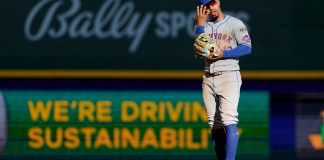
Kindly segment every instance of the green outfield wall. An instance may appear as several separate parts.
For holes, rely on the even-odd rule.
[[[4,102],[1,107],[6,109],[7,117],[6,124],[3,119],[2,133],[7,129],[6,136],[1,138],[6,141],[0,146],[3,151],[2,156],[7,157],[19,157],[40,155],[49,157],[57,155],[64,156],[102,156],[107,158],[112,156],[129,157],[135,156],[135,159],[153,159],[149,156],[178,158],[182,157],[199,156],[203,159],[209,159],[214,156],[210,136],[210,132],[201,98],[201,93],[196,91],[69,91],[2,91]],[[269,156],[269,94],[265,92],[243,92],[239,106],[240,119],[239,128],[240,141],[237,153],[239,157],[253,157],[262,159]]]
[[[1,23],[0,28],[1,34],[0,45],[0,69],[69,69],[73,70],[86,69],[133,70],[201,70],[203,66],[203,60],[195,58],[192,50],[195,7],[198,1],[179,0],[175,1],[171,0],[94,0],[90,1],[84,0],[30,0],[26,1],[16,0],[6,0],[0,3]],[[321,46],[324,22],[319,20],[322,1],[318,0],[310,0],[305,3],[300,0],[282,0],[276,1],[275,9],[265,0],[225,0],[221,3],[224,13],[240,18],[247,26],[252,37],[253,51],[252,55],[241,58],[241,68],[245,70],[324,70],[324,65],[320,62],[323,58]]]

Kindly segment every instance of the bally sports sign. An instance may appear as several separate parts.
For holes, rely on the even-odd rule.
[[[146,34],[153,34],[148,32],[149,26],[154,26],[154,33],[156,37],[160,39],[171,38],[177,38],[182,31],[185,31],[187,36],[192,37],[195,24],[194,25],[193,16],[197,13],[193,10],[187,13],[180,10],[176,10],[169,12],[164,10],[145,12],[136,10],[135,1],[107,0],[103,1],[96,10],[86,10],[82,9],[83,5],[83,1],[79,0],[41,0],[32,7],[25,21],[24,32],[27,39],[31,41],[41,41],[43,38],[48,37],[55,39],[63,38],[66,36],[72,39],[80,38],[85,39],[95,38],[100,39],[117,39],[126,38],[131,39],[129,50],[130,53],[136,52]],[[248,13],[244,11],[238,12],[226,12],[239,18],[245,21],[249,21],[250,17]]]

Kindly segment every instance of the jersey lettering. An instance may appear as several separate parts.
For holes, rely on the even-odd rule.
[[[222,33],[212,33],[210,34],[209,35],[209,36],[216,40],[222,40],[228,42],[229,42],[233,39],[231,35],[226,34]]]

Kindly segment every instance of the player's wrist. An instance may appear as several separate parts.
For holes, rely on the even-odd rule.
[[[204,26],[205,25],[205,21],[197,21],[197,26]]]
[[[219,59],[223,58],[224,52],[224,50],[220,49],[220,52],[218,54],[217,59]]]

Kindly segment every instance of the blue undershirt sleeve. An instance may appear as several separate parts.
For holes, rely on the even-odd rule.
[[[252,49],[251,47],[243,44],[239,44],[236,48],[229,50],[224,50],[223,54],[223,58],[238,58],[251,53]]]
[[[196,39],[200,34],[206,32],[204,30],[204,26],[196,26],[196,30],[195,37]]]

